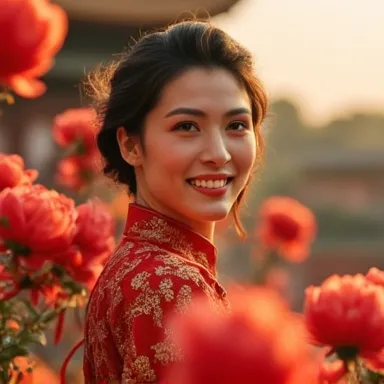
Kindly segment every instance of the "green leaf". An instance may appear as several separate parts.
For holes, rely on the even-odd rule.
[[[6,361],[6,363],[2,363],[2,365],[0,368],[0,384],[4,384],[9,383],[10,375],[9,377],[8,364]],[[1,355],[0,357],[0,363],[1,361]]]
[[[33,282],[29,275],[24,275],[20,280],[19,285],[21,289],[29,289],[33,287]]]
[[[49,310],[41,314],[40,319],[42,323],[46,323],[50,322],[55,319],[58,315],[57,311],[53,310]]]
[[[0,301],[0,307],[1,319],[6,321],[6,318],[11,314],[14,304],[14,303],[8,300],[3,300],[5,301]]]
[[[81,155],[85,155],[86,153],[86,146],[85,146],[82,138],[80,136],[75,142],[73,146],[73,150],[74,154]]]
[[[7,228],[9,227],[9,221],[8,217],[5,216],[1,216],[0,219],[0,226]]]
[[[27,348],[26,347],[15,344],[11,345],[10,345],[2,350],[0,356],[0,362],[6,361],[10,361],[19,356],[28,356],[29,353]]]
[[[10,249],[15,255],[22,256],[28,256],[31,254],[31,250],[27,246],[23,245],[11,240],[5,240],[5,243],[8,249]]]
[[[368,369],[366,369],[366,379],[367,379],[369,383],[376,384],[381,384],[384,380],[384,376],[377,372],[374,372]]]
[[[44,346],[46,346],[47,342],[46,335],[41,331],[36,331],[36,332],[28,334],[26,338],[24,339],[26,343],[32,343]]]
[[[60,278],[65,276],[66,274],[66,272],[64,268],[58,265],[54,264],[51,269],[51,272],[56,275],[56,276]]]
[[[83,290],[84,292],[84,287],[81,285],[73,281],[64,281],[63,284],[64,287],[69,289],[72,292],[76,294],[82,294]]]
[[[32,318],[36,318],[38,315],[37,311],[35,309],[30,302],[24,299],[22,300],[29,313],[34,317]]]

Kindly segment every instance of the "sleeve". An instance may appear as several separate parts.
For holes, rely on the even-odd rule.
[[[177,349],[170,330],[166,325],[166,319],[171,316],[183,313],[195,297],[203,295],[213,302],[215,301],[215,290],[206,282],[197,266],[186,264],[177,260],[169,259],[148,268],[138,270],[131,276],[123,280],[121,284],[121,289],[124,299],[121,307],[116,314],[112,330],[114,334],[115,341],[123,360],[123,383],[156,383],[162,376],[162,372],[167,365],[178,360],[180,355]]]

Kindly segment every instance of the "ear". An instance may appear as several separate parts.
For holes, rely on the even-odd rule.
[[[142,152],[139,141],[135,138],[129,136],[123,127],[119,127],[116,134],[116,139],[117,139],[121,155],[126,162],[131,165],[135,167],[141,165],[143,157]]]

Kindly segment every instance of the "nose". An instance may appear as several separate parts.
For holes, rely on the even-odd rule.
[[[218,168],[222,167],[232,159],[231,155],[228,149],[228,146],[224,139],[220,134],[216,134],[205,138],[205,142],[204,149],[201,154],[201,158],[202,162],[216,166]]]

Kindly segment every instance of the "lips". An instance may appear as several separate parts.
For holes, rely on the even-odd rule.
[[[216,178],[207,179],[195,178],[187,179],[188,183],[196,187],[211,189],[217,189],[225,187],[233,178],[234,177],[222,177],[218,179]]]
[[[225,186],[228,182],[228,178],[222,178],[224,179],[214,180],[210,179],[206,180],[196,179],[190,179],[188,180],[190,184],[194,186],[212,189],[221,188]]]
[[[212,179],[188,179],[187,181],[195,191],[196,191],[207,196],[214,197],[219,197],[225,195],[228,189],[228,186],[233,179],[233,177],[229,177],[225,178],[222,178],[214,180]]]

